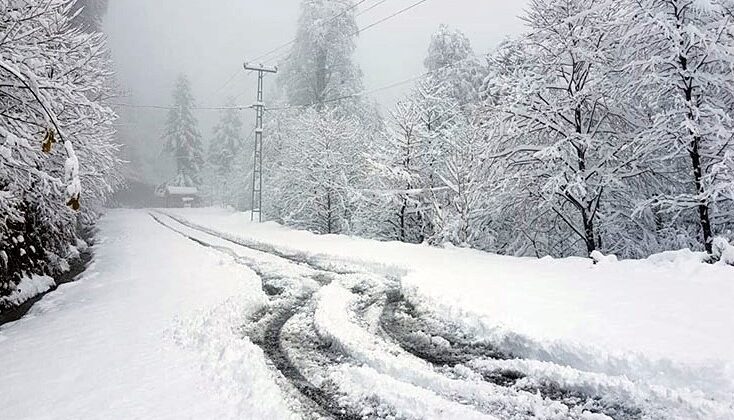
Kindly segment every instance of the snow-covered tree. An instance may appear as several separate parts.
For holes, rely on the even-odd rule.
[[[356,47],[355,42],[358,30],[355,19],[355,12],[353,0],[302,0],[296,40],[284,64],[280,77],[281,84],[291,105],[309,106],[330,99],[353,94],[362,90],[361,71],[355,62],[353,57]],[[342,102],[342,109],[349,108],[350,104]]]
[[[244,148],[251,143],[247,142],[242,131],[242,123],[238,114],[238,110],[232,108],[223,111],[220,121],[215,127],[213,136],[210,143],[207,156],[206,183],[207,193],[214,202],[219,204],[237,207],[243,202],[243,197],[249,190],[242,190],[241,179],[249,177],[249,169],[251,169],[252,151]],[[233,100],[228,100],[229,106],[233,106]],[[242,154],[247,156],[246,162],[244,162]],[[246,163],[243,168],[242,163]]]
[[[638,0],[626,2],[628,13],[623,17],[627,27],[624,48],[629,54],[628,76],[629,98],[639,97],[640,140],[656,150],[649,168],[662,187],[652,191],[641,212],[651,206],[671,213],[673,223],[685,224],[686,219],[695,218],[699,227],[698,241],[711,253],[714,235],[732,226],[732,195],[731,154],[734,147],[734,29],[734,2],[727,0],[686,1],[682,0]]]
[[[443,25],[432,37],[424,64],[428,73],[392,111],[387,133],[372,151],[371,161],[381,182],[382,196],[388,199],[388,238],[412,242],[430,241],[435,242],[449,241],[464,244],[467,240],[447,232],[460,224],[459,199],[454,195],[459,192],[466,193],[466,185],[463,180],[451,179],[459,175],[456,170],[476,158],[478,144],[470,126],[472,104],[479,100],[483,76],[486,72],[486,66],[482,66],[473,52],[468,37]]]
[[[168,182],[169,185],[191,187],[201,185],[201,173],[204,163],[203,148],[200,134],[198,130],[198,123],[193,113],[194,100],[189,81],[185,76],[181,75],[177,80],[173,96],[173,105],[169,112],[163,137],[165,143],[164,151],[173,157],[177,172],[174,178]]]
[[[289,125],[287,149],[280,154],[276,172],[269,177],[272,193],[268,195],[273,198],[280,214],[278,218],[291,225],[321,233],[350,233],[358,206],[355,202],[359,195],[357,188],[364,176],[366,163],[359,149],[360,139],[364,136],[359,120],[355,117],[345,116],[336,110],[325,108],[321,111],[311,110],[301,113]]]
[[[518,62],[519,66],[503,75],[496,82],[505,93],[500,109],[507,115],[507,157],[522,175],[516,178],[523,184],[517,189],[525,192],[525,199],[535,203],[529,207],[523,203],[535,216],[546,215],[543,225],[553,225],[559,245],[548,245],[564,251],[560,254],[590,253],[601,248],[602,234],[606,229],[600,216],[605,195],[619,188],[624,177],[634,172],[640,157],[640,147],[629,142],[624,119],[619,116],[620,108],[618,84],[610,76],[617,67],[615,8],[608,0],[532,0],[525,19],[531,29],[523,47],[526,57]],[[583,244],[583,251],[575,246],[578,241]]]
[[[112,143],[114,114],[104,103],[111,95],[111,65],[104,37],[100,33],[82,31],[70,22],[72,2],[65,0],[38,0],[16,1],[2,0],[0,26],[0,220],[0,294],[9,293],[25,274],[56,274],[67,266],[66,259],[74,256],[79,235],[77,226],[94,221],[99,209],[118,182],[117,172],[119,162],[115,156],[116,146]]]
[[[491,127],[483,124],[480,119],[459,114],[446,131],[442,133],[442,142],[445,153],[437,173],[445,190],[447,205],[435,208],[436,219],[434,223],[436,230],[433,242],[448,242],[461,246],[466,246],[495,251],[495,235],[492,230],[494,225],[496,199],[502,192],[501,183],[492,182],[502,175],[501,166],[488,157],[492,148],[494,134]]]
[[[102,25],[102,21],[107,11],[108,5],[108,0],[76,0],[70,10],[70,14],[73,16],[72,23],[77,26],[86,31],[93,32],[100,32]]]
[[[426,193],[427,181],[424,177],[425,160],[427,153],[420,108],[413,96],[409,96],[399,102],[391,112],[388,128],[370,157],[370,162],[373,170],[372,175],[378,179],[379,192],[376,196],[384,199],[388,208],[385,216],[387,226],[381,229],[386,237],[404,242],[422,243],[427,237]]]
[[[425,67],[429,74],[427,78],[432,86],[443,91],[443,94],[453,99],[462,106],[467,106],[479,99],[482,84],[487,72],[487,68],[475,54],[468,38],[464,33],[458,30],[451,29],[446,25],[442,25],[432,36],[427,56],[424,62]]]
[[[380,128],[378,115],[375,108],[354,95],[362,90],[362,75],[353,57],[358,29],[355,20],[355,3],[351,0],[303,0],[295,42],[281,69],[279,81],[291,108],[285,112],[278,112],[269,123],[274,129],[268,131],[265,187],[274,192],[266,210],[269,217],[319,232],[365,232],[371,228],[367,209],[368,201],[361,191],[369,185],[362,172],[365,166],[363,157]]]

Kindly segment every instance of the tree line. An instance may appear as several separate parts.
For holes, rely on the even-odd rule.
[[[443,25],[431,38],[425,63],[426,73],[393,108],[383,113],[363,95],[362,74],[354,59],[358,34],[352,0],[311,0],[302,2],[296,40],[284,61],[279,79],[280,102],[267,114],[265,150],[266,214],[270,219],[319,233],[339,233],[415,243],[452,244],[512,255],[586,256],[598,251],[635,259],[666,250],[693,248],[716,256],[727,244],[734,221],[734,7],[732,0],[532,0],[523,16],[527,31],[505,41],[489,54],[476,54],[465,34]],[[242,141],[236,115],[227,115],[212,143],[208,167],[210,191],[228,204],[247,208],[247,182],[234,183],[249,176],[247,139]],[[236,156],[247,156],[235,166]]]

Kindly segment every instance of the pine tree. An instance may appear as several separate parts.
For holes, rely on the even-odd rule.
[[[353,57],[356,47],[355,42],[358,30],[355,19],[353,0],[302,0],[296,40],[284,65],[280,78],[280,82],[284,89],[291,105],[307,106],[320,103],[328,99],[354,94],[362,90],[361,71],[354,61]],[[342,108],[349,108],[348,104],[342,103]]]
[[[242,201],[242,196],[246,191],[241,191],[239,179],[250,176],[249,171],[251,164],[252,151],[245,149],[246,142],[242,132],[242,123],[235,108],[223,111],[221,118],[214,131],[207,155],[207,189],[215,202],[226,206],[238,206]],[[246,155],[248,164],[242,168],[242,155]],[[230,107],[234,100],[229,100]]]
[[[177,174],[168,184],[173,186],[194,187],[201,185],[201,172],[204,164],[203,149],[197,121],[193,114],[194,101],[189,80],[182,74],[177,80],[174,92],[172,108],[169,113],[163,138],[165,143],[164,151],[172,156],[176,165]]]

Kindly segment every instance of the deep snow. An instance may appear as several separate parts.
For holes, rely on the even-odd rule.
[[[419,306],[460,323],[477,338],[490,340],[512,354],[595,372],[626,377],[632,380],[714,396],[732,406],[734,400],[734,268],[723,265],[711,266],[700,262],[700,256],[686,250],[655,256],[647,260],[614,262],[609,258],[596,265],[590,260],[581,258],[541,259],[505,257],[472,250],[381,242],[335,235],[320,236],[283,227],[274,223],[250,224],[249,215],[217,209],[175,210],[187,220],[239,237],[259,241],[312,255],[325,255],[368,264],[401,274],[410,299]]]
[[[145,212],[113,211],[101,221],[94,263],[78,282],[63,285],[35,305],[25,318],[0,328],[0,417],[10,419],[194,419],[290,418],[291,414],[260,349],[235,332],[243,318],[263,305],[264,297],[256,275],[227,256],[205,250],[158,225]]]
[[[270,224],[251,224],[248,215],[210,209],[174,211],[181,218],[222,233],[213,235],[166,218],[167,225],[217,249],[204,247],[158,224],[144,211],[114,211],[102,220],[95,261],[79,282],[63,285],[40,301],[24,319],[0,328],[0,379],[5,385],[0,393],[2,418],[197,418],[231,418],[276,419],[297,417],[293,391],[266,361],[263,351],[248,338],[249,321],[300,296],[314,296],[287,325],[289,339],[321,340],[347,359],[333,365],[311,366],[310,379],[332,384],[340,403],[376,417],[397,413],[403,418],[515,418],[514,411],[547,419],[608,418],[579,406],[567,406],[534,392],[546,380],[570,392],[575,390],[644,409],[649,418],[701,418],[734,419],[734,304],[734,268],[701,264],[699,255],[684,251],[660,255],[644,261],[620,261],[601,257],[597,266],[587,259],[541,260],[504,257],[470,250],[387,243],[342,236],[319,236]],[[454,366],[438,367],[416,357],[380,332],[378,300],[399,278],[404,296],[424,322],[456,326],[466,335],[518,358],[479,358]],[[524,375],[509,388],[482,380],[483,373],[511,371]],[[417,330],[414,338],[439,347],[450,345],[441,335],[423,337]],[[265,296],[263,282],[287,291],[281,296]],[[255,251],[244,242],[260,243],[267,252]],[[325,273],[334,281],[327,286],[319,283]]]
[[[14,292],[7,296],[0,298],[0,308],[9,308],[16,307],[37,296],[51,289],[56,284],[53,278],[46,276],[33,275],[35,276],[25,276],[16,287]]]

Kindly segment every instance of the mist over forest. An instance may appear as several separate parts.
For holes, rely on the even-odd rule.
[[[734,419],[734,0],[0,0],[0,417],[12,419],[184,418],[205,419]]]

